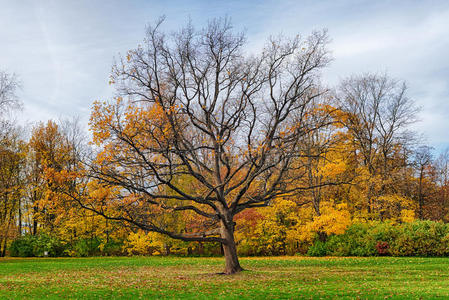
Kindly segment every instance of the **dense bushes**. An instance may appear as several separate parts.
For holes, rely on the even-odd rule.
[[[168,239],[167,237],[153,233],[145,233],[139,232],[129,234],[128,239],[114,239],[110,238],[107,240],[94,236],[88,238],[84,237],[68,241],[63,241],[55,237],[46,234],[32,235],[27,234],[12,241],[9,247],[9,255],[15,257],[39,257],[48,256],[53,257],[64,256],[77,257],[100,256],[147,255],[169,255],[167,254],[182,256],[213,256],[220,255],[220,246],[216,243],[206,243],[184,242]]]
[[[64,252],[64,247],[60,240],[54,237],[44,234],[38,235],[25,235],[13,241],[9,249],[11,256],[30,257],[36,256],[39,257],[45,256],[45,255],[54,257],[57,256],[62,256]]]
[[[104,243],[98,238],[84,238],[73,241],[72,243],[64,242],[55,237],[46,234],[32,235],[27,234],[16,239],[12,242],[9,248],[9,255],[15,257],[39,257],[48,256],[52,257],[69,256],[76,256],[81,257],[107,255],[123,255],[123,241],[110,240]]]
[[[296,249],[303,249],[310,256],[427,256],[449,256],[449,225],[442,222],[422,221],[418,221],[410,223],[372,222],[368,223],[357,223],[348,227],[344,233],[330,235],[324,242],[322,237],[317,236],[312,243],[297,241]],[[90,256],[113,255],[167,255],[165,254],[195,256],[199,255],[210,256],[220,254],[220,246],[215,243],[188,243],[171,240],[153,233],[136,232],[130,234],[127,240],[117,240],[113,239],[103,240],[97,237],[76,239],[70,242],[65,242],[47,234],[33,235],[25,235],[13,241],[9,248],[11,256],[32,257],[43,257],[46,251],[48,256]],[[240,255],[254,255],[254,251],[261,248],[266,244],[266,240],[253,241],[252,248],[246,242],[238,245]],[[257,255],[275,255],[284,254],[283,250],[273,253],[265,251]]]
[[[337,256],[380,256],[384,255],[399,256],[445,256],[449,255],[449,225],[441,222],[423,221],[418,221],[411,223],[395,224],[386,222],[384,223],[372,223],[354,224],[347,229],[344,234],[330,236],[324,243],[317,238],[306,253],[311,256],[322,256],[326,255]]]

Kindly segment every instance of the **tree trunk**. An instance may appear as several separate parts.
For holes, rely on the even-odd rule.
[[[171,253],[171,248],[169,244],[165,243],[164,246],[164,251],[165,249],[164,254],[165,256],[169,256]]]
[[[21,203],[21,199],[19,196],[18,205],[18,235],[19,237],[22,236],[22,216]]]
[[[229,223],[222,222],[221,227],[221,237],[227,242],[222,244],[225,260],[225,267],[224,274],[234,274],[239,272],[244,269],[240,266],[237,254],[235,241],[234,238],[234,222],[227,222]]]
[[[418,194],[418,202],[419,206],[418,209],[418,218],[421,220],[423,220],[423,204],[424,204],[422,188],[423,190],[423,168],[421,168],[420,173],[419,179]]]
[[[203,254],[204,256],[204,246],[202,242],[199,242],[198,247],[198,255],[202,256]]]
[[[3,247],[1,255],[1,257],[5,257],[6,256],[7,240],[7,235],[4,240]]]
[[[326,233],[322,231],[318,231],[318,237],[320,241],[324,243],[324,241],[325,243],[327,239],[327,235]]]
[[[6,253],[7,243],[9,234],[10,224],[11,226],[12,212],[13,212],[11,209],[10,217],[8,221],[8,222],[5,233],[4,234],[3,246],[0,257],[5,257]]]
[[[3,247],[2,249],[3,242],[3,238],[4,237],[0,236],[0,257],[4,257],[3,252]]]
[[[32,234],[34,237],[37,233],[37,225],[38,227],[37,216],[38,211],[37,202],[37,196],[36,191],[34,191],[33,202],[33,217],[32,215],[33,221],[33,225]]]

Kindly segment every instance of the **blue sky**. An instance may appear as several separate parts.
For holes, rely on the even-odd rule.
[[[268,36],[280,33],[291,35],[297,34],[306,35],[315,29],[327,28],[332,41],[330,48],[333,53],[334,61],[324,74],[325,81],[332,85],[348,75],[366,72],[387,72],[394,77],[406,80],[409,87],[409,95],[422,107],[420,122],[413,127],[426,136],[428,143],[439,149],[449,145],[449,1],[228,1],[64,1],[0,0],[0,69],[15,73],[20,77],[23,87],[19,94],[24,104],[24,109],[17,118],[22,122],[31,122],[79,116],[83,123],[87,125],[92,101],[109,99],[113,91],[107,84],[113,57],[135,47],[143,39],[145,26],[162,15],[166,15],[165,29],[174,30],[183,25],[190,18],[198,28],[214,17],[229,16],[237,30],[246,30],[249,49],[260,49]]]

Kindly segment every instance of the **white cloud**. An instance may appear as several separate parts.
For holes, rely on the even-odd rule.
[[[21,77],[24,87],[21,96],[26,105],[22,119],[35,121],[66,116],[80,115],[82,121],[87,122],[92,101],[109,97],[112,91],[107,82],[113,56],[134,47],[142,40],[145,25],[163,14],[167,15],[166,29],[175,29],[184,24],[189,17],[200,26],[205,24],[207,18],[227,15],[231,17],[237,29],[246,28],[251,49],[259,49],[269,35],[278,33],[307,35],[311,30],[327,28],[333,41],[330,46],[335,58],[325,77],[330,82],[334,84],[341,78],[351,74],[370,71],[377,72],[388,71],[391,75],[406,80],[410,87],[410,94],[423,107],[422,120],[416,127],[427,134],[431,143],[449,145],[449,121],[449,58],[447,54],[449,45],[449,1],[433,1],[431,6],[427,1],[359,1],[353,0],[331,1],[229,1],[225,2],[197,1],[188,3],[183,1],[74,1],[70,2],[46,0],[0,1],[0,69],[16,72]]]

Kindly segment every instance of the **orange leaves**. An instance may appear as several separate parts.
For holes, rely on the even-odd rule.
[[[139,139],[139,142],[143,144],[152,140],[161,140],[166,139],[169,135],[170,127],[167,118],[167,112],[158,103],[140,106],[129,103],[124,113],[124,119],[122,124],[124,127],[124,133]],[[167,111],[171,113],[171,108]]]
[[[105,187],[104,186],[99,184],[95,181],[91,181],[88,186],[89,188],[89,195],[91,198],[98,199],[105,199],[110,198],[110,197],[112,193],[112,189]]]
[[[54,122],[50,120],[44,125],[42,122],[33,128],[32,135],[29,142],[29,145],[35,156],[35,159],[39,161],[43,166],[52,166],[58,161],[64,160],[64,156],[71,150],[71,146],[65,141],[65,138],[61,132],[59,126]]]
[[[103,102],[95,101],[93,105],[92,111],[89,123],[93,136],[93,142],[98,146],[110,137],[110,131],[107,129],[114,125],[114,118],[115,108],[113,105]]]
[[[319,174],[325,178],[335,178],[340,175],[347,171],[348,168],[347,163],[343,158],[336,157],[335,159],[328,162],[322,165],[320,169],[318,171]]]
[[[93,141],[97,146],[102,145],[113,145],[117,147],[114,143],[115,135],[118,131],[122,137],[132,138],[136,145],[143,148],[154,146],[160,143],[167,144],[172,135],[172,129],[168,119],[169,115],[176,113],[178,108],[176,106],[164,108],[157,103],[137,103],[131,102],[125,103],[121,97],[116,97],[116,103],[96,102],[94,104],[89,125],[93,135]],[[116,150],[126,151],[126,148]]]

